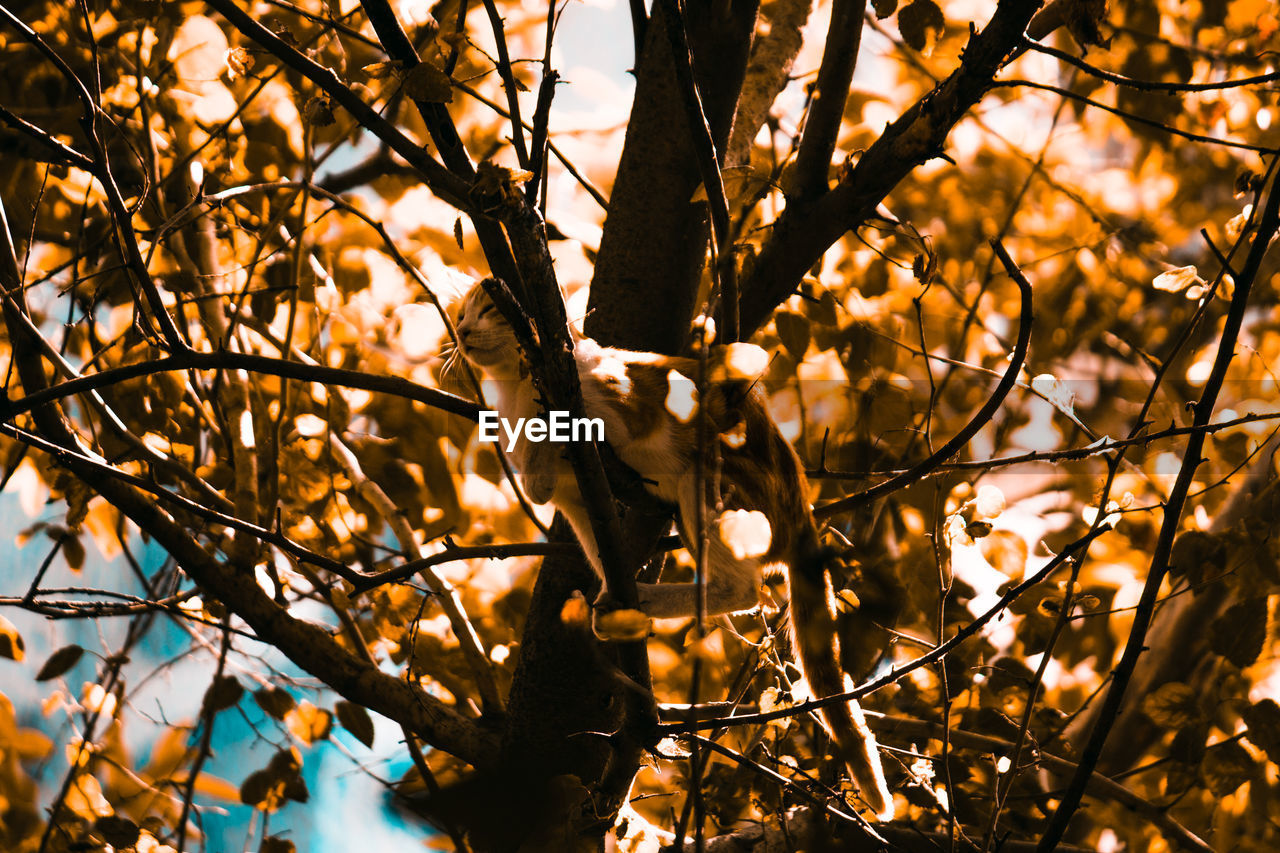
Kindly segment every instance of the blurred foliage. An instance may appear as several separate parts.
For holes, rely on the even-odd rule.
[[[959,456],[886,500],[833,518],[845,667],[858,680],[910,661],[973,621],[1099,521],[1112,524],[1079,559],[1021,594],[970,640],[867,697],[902,825],[978,845],[1037,838],[1076,761],[1133,620],[1193,415],[1218,347],[1235,281],[1218,274],[1225,256],[1240,271],[1280,124],[1274,71],[1280,19],[1268,0],[1140,0],[1105,11],[1073,2],[1046,43],[1104,73],[1031,49],[1012,61],[996,86],[951,130],[944,153],[909,171],[872,222],[840,237],[752,339],[773,355],[763,383],[778,423],[811,469],[818,507],[919,462],[963,426],[989,396],[1017,337],[1017,293],[986,243],[999,238],[1034,284],[1035,329],[1020,383]],[[33,347],[10,294],[2,345],[8,403],[24,397],[15,351],[34,350],[50,383],[136,365],[137,372],[60,402],[82,451],[146,487],[186,498],[158,503],[210,555],[255,577],[282,616],[318,623],[357,659],[418,686],[469,720],[494,718],[479,666],[502,698],[516,681],[538,556],[443,561],[423,577],[362,588],[297,554],[318,554],[368,575],[455,548],[539,541],[540,531],[471,421],[392,392],[236,369],[147,369],[167,353],[124,242],[132,242],[161,301],[193,352],[258,354],[306,368],[335,368],[473,396],[464,376],[443,370],[447,304],[491,269],[475,225],[321,89],[200,2],[80,2],[8,6],[67,65],[61,69],[8,19],[0,24],[0,194],[16,248],[26,311],[44,340]],[[341,684],[310,690],[268,665],[236,605],[197,586],[170,562],[147,578],[129,550],[151,536],[28,437],[42,432],[28,412],[8,418],[0,442],[3,482],[33,518],[19,545],[48,552],[38,576],[5,571],[0,604],[60,618],[131,620],[127,647],[93,650],[95,677],[79,692],[66,679],[86,650],[69,644],[44,660],[25,659],[19,628],[0,614],[4,680],[39,680],[45,718],[71,720],[76,739],[54,745],[0,697],[0,847],[11,851],[129,850],[156,853],[198,843],[190,812],[223,801],[270,811],[313,807],[299,768],[337,725],[367,747],[376,737],[369,711]],[[1067,841],[1107,851],[1191,848],[1188,835],[1219,850],[1268,851],[1280,847],[1280,650],[1274,442],[1280,333],[1276,258],[1262,263],[1161,591],[1142,695],[1129,695],[1098,769],[1133,799],[1092,787]],[[409,70],[386,56],[359,4],[253,2],[254,17],[376,109],[411,141],[432,137],[412,99],[449,111],[467,153],[521,173],[491,20],[482,4],[416,4],[395,9],[424,62]],[[625,849],[652,850],[701,818],[707,835],[778,825],[779,817],[847,787],[811,714],[715,732],[724,748],[695,769],[676,737],[641,765],[615,838]],[[995,4],[873,2],[829,177],[842,182],[892,121],[957,68],[973,22],[981,29]],[[587,188],[609,195],[626,131],[614,83],[586,69],[558,69],[600,115],[552,108],[543,198],[552,254],[571,317],[582,315],[606,213]],[[696,645],[690,623],[659,623],[647,646],[653,693],[661,704],[698,697],[768,712],[807,697],[786,650],[784,587],[772,585],[770,607],[717,622]],[[724,172],[744,278],[786,201],[829,9],[821,2],[748,160]],[[210,676],[197,719],[158,721],[131,701],[150,674],[128,659],[131,646],[169,619],[184,625]],[[202,771],[215,719],[249,703],[266,712],[270,760],[226,781]],[[546,37],[546,7],[497,0],[522,117],[534,122]],[[404,790],[457,784],[468,768],[428,740]],[[83,590],[87,545],[120,566],[118,587]],[[66,148],[109,166],[128,216],[113,215],[108,186]],[[1267,82],[1172,92],[1116,82],[1218,84],[1269,73]],[[32,768],[62,751],[64,784],[40,791]],[[154,743],[145,758],[125,748],[123,729],[151,726]],[[282,538],[269,546],[226,523],[232,516]],[[81,119],[85,100],[97,105],[95,155]],[[676,551],[665,577],[691,578],[692,559]],[[759,40],[785,4],[765,2]],[[293,849],[263,828],[261,851]]]

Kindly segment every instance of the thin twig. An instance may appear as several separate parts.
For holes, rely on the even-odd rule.
[[[1171,552],[1191,484],[1201,463],[1206,434],[1202,430],[1190,433],[1179,472],[1166,502],[1165,514],[1153,551],[1149,570],[1124,650],[1112,673],[1112,681],[1087,743],[1081,754],[1080,765],[1041,836],[1039,851],[1049,853],[1063,836],[1072,816],[1078,808],[1086,784],[1102,753],[1107,737],[1119,714],[1124,696],[1145,645],[1145,638],[1153,616],[1160,586],[1168,571]],[[1280,158],[1275,158],[1270,167],[1270,184],[1265,207],[1235,288],[1219,339],[1217,352],[1201,398],[1195,405],[1193,425],[1202,428],[1208,425],[1231,362],[1248,305],[1248,298],[1271,240],[1280,228],[1280,187],[1276,179]]]
[[[993,241],[992,246],[1021,292],[1021,305],[1018,340],[1006,371],[989,398],[968,423],[939,449],[916,465],[901,474],[849,497],[833,502],[815,510],[815,516],[820,519],[856,509],[884,495],[905,487],[925,477],[935,468],[957,452],[982,428],[988,423],[1014,385],[1025,360],[1030,340],[1033,319],[1032,290],[1031,285],[999,241]]]
[[[501,713],[502,702],[493,673],[492,664],[465,610],[455,587],[437,573],[428,565],[420,565],[418,573],[445,613],[463,654],[472,670],[484,710],[493,713]],[[404,552],[418,554],[420,564],[423,556],[408,520],[382,488],[365,474],[355,454],[336,433],[329,433],[329,449],[360,495],[370,503],[388,525]]]

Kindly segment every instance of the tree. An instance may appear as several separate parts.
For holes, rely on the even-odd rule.
[[[367,742],[377,714],[399,725],[415,768],[396,788],[463,849],[628,847],[812,846],[832,837],[853,849],[1274,849],[1277,843],[1276,538],[1277,296],[1274,60],[1280,21],[1263,0],[1106,4],[1084,0],[983,4],[849,0],[631,4],[635,89],[624,133],[562,126],[557,87],[588,87],[559,62],[558,6],[443,0],[427,11],[410,3],[78,2],[4,7],[0,281],[4,290],[3,484],[54,500],[23,536],[48,548],[38,572],[5,578],[0,605],[57,619],[127,621],[124,645],[103,649],[86,693],[74,700],[57,680],[89,659],[69,644],[35,667],[12,620],[0,616],[7,679],[38,680],[78,724],[59,786],[37,786],[31,763],[53,745],[26,727],[32,709],[0,705],[0,837],[8,850],[196,849],[201,810],[220,792],[204,770],[222,717],[256,699],[278,751],[231,782],[264,815],[307,798],[299,770],[334,722]],[[676,354],[707,339],[755,341],[773,356],[761,383],[815,482],[814,502],[840,555],[841,649],[882,744],[900,818],[868,825],[812,716],[814,705],[786,660],[784,589],[762,610],[702,624],[658,625],[647,643],[600,644],[585,613],[597,582],[564,530],[525,501],[503,458],[475,440],[476,389],[429,357],[448,341],[444,305],[471,280],[500,278],[540,331],[548,389],[573,409],[562,292],[593,338],[618,346]],[[605,451],[575,447],[574,472],[599,511],[606,568],[625,605],[635,576],[692,577],[692,560],[666,539],[671,520]],[[130,654],[149,634],[178,624],[210,663],[198,720],[149,722],[130,701],[143,672]],[[96,589],[76,582],[90,540],[130,566]],[[161,729],[150,763],[130,757],[121,732],[147,724]],[[323,687],[311,693],[257,659],[273,648]],[[168,557],[148,573],[133,554],[145,542]],[[263,827],[261,850],[290,849]]]

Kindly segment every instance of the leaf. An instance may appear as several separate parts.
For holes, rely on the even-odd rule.
[[[890,16],[897,8],[897,0],[872,0],[871,4],[878,19],[882,20]]]
[[[25,659],[25,644],[15,625],[2,615],[0,615],[0,657],[7,658],[19,663]]]
[[[974,500],[975,504],[975,515],[981,518],[994,519],[1004,512],[1007,505],[1005,497],[1000,488],[990,485],[983,485],[978,490],[977,495]]]
[[[774,316],[775,327],[779,337],[789,356],[797,362],[802,360],[809,346],[810,340],[810,323],[804,316],[793,312],[781,311]]]
[[[358,740],[367,747],[373,748],[375,734],[373,722],[367,710],[363,707],[341,699],[335,706],[335,710],[339,723]]]
[[[255,64],[255,58],[246,48],[239,46],[230,48],[226,53],[225,60],[229,79],[233,80],[247,75],[253,68]]]
[[[1247,727],[1246,736],[1250,742],[1264,751],[1273,763],[1280,765],[1280,706],[1273,699],[1263,699],[1243,711],[1242,718]]]
[[[282,688],[272,687],[255,691],[253,695],[255,701],[261,709],[276,720],[283,720],[288,712],[294,708],[296,703],[291,694]]]
[[[1175,735],[1168,749],[1168,756],[1172,761],[1192,767],[1198,767],[1203,760],[1206,750],[1206,741],[1208,734],[1208,727],[1206,723],[1202,722],[1195,725],[1179,730]]]
[[[73,644],[60,648],[49,657],[36,675],[36,681],[46,681],[63,675],[78,663],[84,653],[84,649]]]
[[[310,797],[300,773],[301,761],[297,752],[293,748],[278,751],[271,759],[266,767],[250,774],[241,785],[239,792],[241,803],[274,812],[286,799],[305,803]]]
[[[1238,667],[1244,668],[1253,664],[1259,658],[1266,636],[1267,607],[1266,598],[1255,598],[1234,604],[1210,626],[1210,646],[1213,652],[1222,656]]]
[[[928,54],[941,36],[945,28],[945,19],[941,10],[933,0],[915,0],[898,12],[898,26],[905,42],[915,50]]]
[[[272,775],[265,769],[252,772],[244,781],[239,789],[240,800],[243,804],[255,807],[265,807],[274,808],[274,806],[266,806],[272,793],[273,783]]]
[[[284,721],[290,732],[306,745],[310,745],[319,740],[324,740],[328,738],[332,727],[332,714],[318,707],[307,701],[303,701],[294,709],[287,713]]]
[[[214,714],[234,706],[239,702],[244,692],[244,688],[234,676],[219,675],[215,678],[205,693],[202,704],[202,713]]]
[[[1217,797],[1224,797],[1233,792],[1253,775],[1255,768],[1254,760],[1247,750],[1237,742],[1232,741],[1214,746],[1207,751],[1201,769],[1207,787]]]
[[[1026,541],[1018,534],[1008,530],[999,529],[993,531],[987,536],[980,538],[977,542],[980,552],[986,561],[994,568],[1012,579],[1020,579],[1024,574],[1029,551]]]
[[[993,662],[987,675],[990,689],[998,694],[1009,690],[1024,691],[1034,682],[1034,672],[1022,661],[1012,657],[1002,657]]]
[[[360,70],[372,79],[384,79],[393,75],[401,68],[401,63],[397,61],[384,61],[369,64],[362,67]]]
[[[405,92],[413,99],[435,103],[450,103],[453,99],[452,81],[444,71],[428,61],[422,61],[403,75],[403,84]]]
[[[823,290],[816,303],[809,303],[809,315],[812,321],[822,326],[829,326],[834,327],[838,325],[837,302],[833,294],[827,290]]]
[[[61,540],[62,553],[67,565],[72,571],[77,572],[82,570],[85,558],[85,548],[79,538],[69,534]]]
[[[1163,685],[1145,698],[1142,706],[1143,710],[1157,725],[1169,729],[1181,729],[1192,724],[1200,717],[1196,693],[1189,685],[1179,682],[1170,682]]]
[[[1178,293],[1194,285],[1204,287],[1205,281],[1199,276],[1196,266],[1190,265],[1165,271],[1154,278],[1151,284],[1155,289],[1172,293]]]
[[[94,829],[109,844],[118,849],[132,846],[137,842],[140,836],[140,829],[132,820],[115,815],[98,818],[94,823]]]
[[[317,95],[309,99],[304,105],[303,114],[308,123],[316,127],[324,127],[332,125],[336,122],[331,102],[327,97]]]
[[[203,795],[220,799],[230,802],[236,801],[238,797],[237,789],[231,782],[203,771],[197,778],[194,787],[195,791]]]
[[[1169,561],[1169,573],[1173,579],[1185,577],[1194,585],[1200,584],[1208,577],[1219,574],[1225,567],[1227,555],[1226,546],[1221,537],[1201,531],[1189,531],[1176,538]]]

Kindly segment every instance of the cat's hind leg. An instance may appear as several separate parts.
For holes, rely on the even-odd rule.
[[[761,562],[753,558],[737,559],[723,541],[713,531],[707,542],[708,552],[707,558],[708,571],[706,597],[708,615],[712,615],[750,610],[760,604]],[[697,615],[697,584],[684,582],[679,583],[637,584],[641,610],[652,618],[687,617]]]

